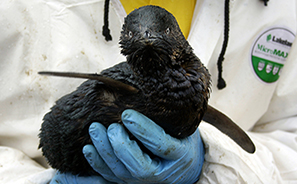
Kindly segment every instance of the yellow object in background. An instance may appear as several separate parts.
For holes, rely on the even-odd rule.
[[[128,14],[135,9],[146,5],[156,5],[164,8],[175,16],[183,34],[187,39],[191,26],[192,19],[193,13],[195,8],[196,0],[120,0],[127,14]]]

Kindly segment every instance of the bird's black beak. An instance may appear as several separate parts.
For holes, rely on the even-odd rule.
[[[158,39],[158,35],[157,35],[152,32],[148,30],[146,30],[142,33],[141,38],[142,39],[140,39],[143,44],[147,46],[152,46],[154,42]]]
[[[143,36],[144,39],[150,39],[152,34],[151,33],[151,32],[147,30],[148,31],[144,31]]]

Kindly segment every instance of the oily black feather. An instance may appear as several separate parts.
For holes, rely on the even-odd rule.
[[[139,109],[142,103],[137,102],[142,99],[135,98],[133,94],[123,94],[116,92],[103,84],[95,80],[88,80],[81,85],[77,90],[63,97],[56,102],[56,105],[51,108],[51,112],[47,113],[44,117],[44,121],[41,128],[40,139],[40,143],[39,147],[41,147],[44,155],[52,167],[58,169],[62,172],[71,172],[74,174],[92,174],[93,172],[91,168],[83,156],[82,151],[83,146],[87,144],[91,144],[91,141],[88,132],[89,125],[93,122],[102,122],[107,128],[110,123],[120,122],[121,112],[127,108],[132,107],[138,103],[138,107]],[[124,97],[125,101],[121,101]]]
[[[123,54],[127,56],[127,61],[105,70],[100,74],[132,86],[140,91],[136,93],[124,93],[100,81],[94,80],[89,80],[80,85],[77,90],[59,99],[49,112],[44,117],[40,135],[40,147],[51,166],[63,172],[70,172],[74,174],[95,174],[85,159],[82,153],[83,145],[92,144],[88,132],[89,125],[93,122],[100,122],[107,127],[112,123],[121,121],[121,113],[126,109],[133,109],[142,113],[164,128],[165,132],[177,138],[183,138],[192,134],[198,126],[207,107],[210,83],[210,76],[207,70],[193,52],[191,47],[182,34],[174,17],[164,9],[156,6],[145,6],[132,12],[126,17],[121,34],[120,43]]]
[[[74,174],[89,175],[96,174],[87,162],[82,153],[83,145],[92,144],[88,132],[88,128],[92,122],[100,122],[106,127],[115,122],[121,123],[121,113],[126,109],[133,109],[147,116],[163,128],[165,132],[176,138],[184,138],[192,134],[197,128],[207,108],[210,88],[210,74],[193,52],[191,47],[182,34],[174,16],[164,9],[156,6],[146,6],[135,10],[126,17],[121,33],[120,44],[123,54],[127,57],[127,61],[114,66],[101,72],[99,76],[93,76],[89,78],[100,77],[96,80],[88,80],[80,85],[77,90],[59,99],[51,109],[44,117],[40,135],[40,147],[51,166],[63,172],[70,172]],[[112,80],[121,82],[133,87],[133,91],[125,87],[114,87],[118,84]]]

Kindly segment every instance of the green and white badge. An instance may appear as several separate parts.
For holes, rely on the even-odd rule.
[[[278,80],[282,67],[283,67],[290,50],[295,37],[294,33],[286,28],[278,27],[273,27],[266,30],[259,35],[255,41],[252,48],[251,53],[251,63],[254,70],[258,78],[267,83],[272,83]]]

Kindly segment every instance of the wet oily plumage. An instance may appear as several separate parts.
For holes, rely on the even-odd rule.
[[[95,174],[85,159],[82,153],[83,145],[92,144],[87,130],[92,122],[99,122],[107,127],[112,123],[117,122],[121,123],[121,113],[126,109],[133,109],[144,114],[163,128],[165,132],[176,138],[183,138],[192,134],[198,126],[207,108],[210,84],[210,76],[207,70],[193,52],[191,47],[182,34],[174,17],[168,11],[156,6],[146,6],[135,10],[126,17],[121,33],[120,44],[123,54],[127,57],[127,61],[105,70],[100,75],[92,74],[84,74],[44,72],[42,74],[89,78],[86,82],[80,85],[77,90],[59,99],[49,112],[44,117],[40,135],[40,147],[51,166],[63,172],[70,172],[74,174]],[[215,126],[220,120],[212,119],[213,115],[208,113],[207,117],[213,121]],[[240,145],[236,140],[242,131],[233,138]],[[226,128],[222,127],[223,132],[227,132]]]
[[[123,54],[127,56],[127,62],[137,77],[138,88],[141,90],[146,99],[146,108],[153,112],[151,116],[148,111],[143,113],[150,117],[165,129],[166,132],[175,137],[182,138],[192,134],[196,129],[202,117],[207,106],[207,102],[209,95],[210,76],[207,70],[193,53],[192,49],[184,37],[173,15],[158,7],[149,6],[137,10],[131,13],[126,19],[123,28],[120,42]],[[177,121],[184,121],[182,124]]]

